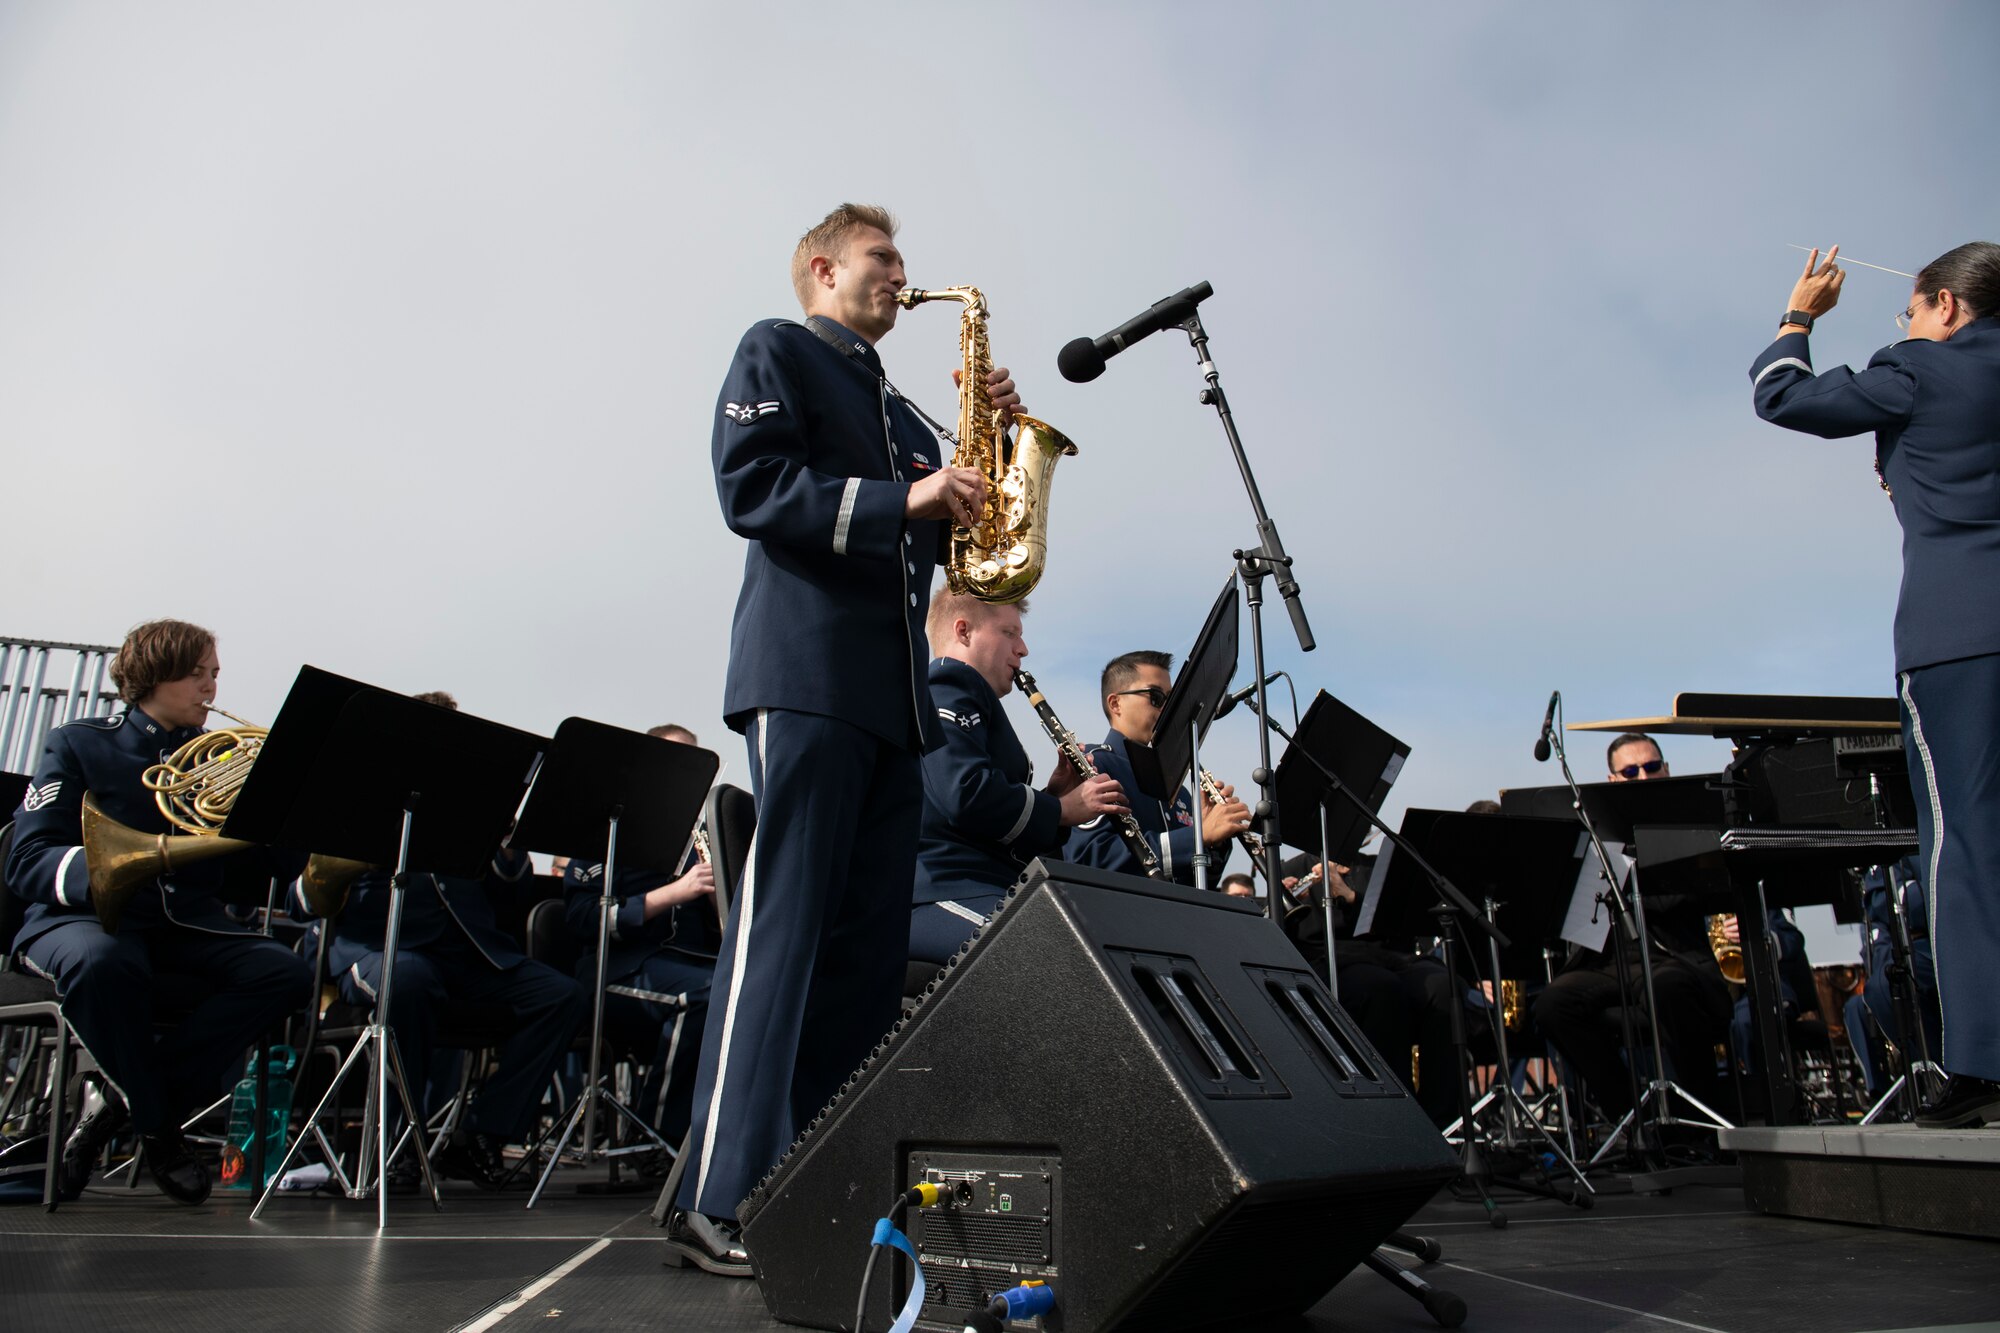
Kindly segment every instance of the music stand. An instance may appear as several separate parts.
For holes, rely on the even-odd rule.
[[[1405,813],[1401,832],[1406,839],[1427,851],[1436,866],[1469,894],[1483,899],[1485,920],[1504,931],[1510,943],[1505,948],[1490,934],[1486,942],[1496,1009],[1503,977],[1529,975],[1540,961],[1543,942],[1558,937],[1588,844],[1571,820],[1469,813],[1412,808]],[[1466,1138],[1478,1132],[1478,1114],[1497,1098],[1501,1107],[1500,1146],[1517,1153],[1523,1145],[1516,1131],[1521,1121],[1532,1127],[1587,1193],[1595,1193],[1568,1151],[1540,1122],[1513,1087],[1511,1059],[1504,1022],[1492,1023],[1499,1063],[1497,1084],[1469,1106],[1458,1127]],[[1373,931],[1400,938],[1419,936],[1431,914],[1423,872],[1400,857],[1390,856],[1377,899]],[[1516,1179],[1509,1184],[1575,1204],[1580,1200]],[[1461,1083],[1468,1074],[1469,1051],[1459,1050]],[[1462,978],[1452,976],[1454,1002]]]
[[[226,835],[394,867],[384,936],[382,980],[371,1018],[300,1134],[295,1137],[250,1214],[256,1219],[311,1131],[349,1198],[378,1195],[378,1230],[386,1227],[388,1170],[393,1155],[387,1130],[392,1082],[406,1121],[396,1152],[422,1127],[388,1020],[404,900],[411,864],[421,864],[434,873],[469,877],[480,873],[498,845],[547,744],[542,737],[305,667],[223,828]],[[349,1181],[318,1122],[364,1057],[371,1070],[356,1176]],[[419,1166],[436,1208],[443,1201],[420,1141]]]
[[[11,822],[14,812],[20,808],[26,791],[32,780],[31,776],[0,770],[0,816]]]
[[[561,1133],[526,1206],[534,1207],[581,1124],[580,1161],[606,1156],[616,1184],[617,1154],[647,1151],[646,1143],[613,1149],[611,1126],[607,1125],[601,1150],[593,1143],[594,1113],[600,1100],[639,1129],[657,1148],[673,1148],[613,1093],[601,1086],[601,1058],[610,935],[618,904],[614,884],[621,852],[639,867],[669,872],[683,861],[697,816],[720,765],[716,753],[685,744],[572,716],[559,724],[510,840],[512,846],[603,863],[599,897],[596,968],[587,1081],[563,1123]],[[556,1132],[552,1125],[529,1155]],[[629,828],[623,823],[628,812],[635,816]]]
[[[1202,804],[1199,776],[1199,746],[1211,722],[1222,713],[1239,658],[1239,634],[1236,574],[1232,572],[1212,606],[1162,710],[1151,743],[1127,742],[1127,752],[1139,789],[1169,805],[1177,788],[1188,780],[1197,824],[1196,848],[1193,860],[1196,889],[1206,888],[1207,850],[1199,831]]]

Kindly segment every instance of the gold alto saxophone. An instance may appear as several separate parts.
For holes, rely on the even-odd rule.
[[[1049,738],[1056,746],[1062,758],[1086,780],[1096,776],[1097,770],[1074,734],[1065,727],[1031,676],[1026,671],[1015,669],[1013,681],[1028,699]],[[1148,878],[1164,878],[1159,856],[1136,819],[1129,813],[1110,815],[1122,840]]]
[[[988,313],[983,293],[972,286],[926,290],[906,287],[894,299],[906,309],[934,299],[963,302],[960,331],[962,368],[959,388],[960,414],[953,466],[977,469],[987,481],[987,504],[970,526],[953,526],[946,575],[950,590],[992,603],[1013,603],[1025,598],[1041,578],[1046,566],[1050,488],[1056,460],[1077,453],[1076,445],[1045,422],[1017,413],[1010,439],[1006,415],[993,409],[986,379],[993,366],[985,331]]]

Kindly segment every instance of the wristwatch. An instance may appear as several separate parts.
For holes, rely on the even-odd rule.
[[[1810,332],[1814,325],[1814,318],[1811,314],[1797,310],[1787,310],[1781,320],[1781,325],[1798,325]]]

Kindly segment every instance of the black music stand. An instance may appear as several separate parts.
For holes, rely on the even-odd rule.
[[[1497,1009],[1503,977],[1532,974],[1541,962],[1544,942],[1559,936],[1587,846],[1572,820],[1469,813],[1412,808],[1405,813],[1401,831],[1407,840],[1428,852],[1434,864],[1469,894],[1483,900],[1485,921],[1503,930],[1510,943],[1505,948],[1491,935],[1487,936],[1487,960]],[[1480,1131],[1479,1113],[1492,1102],[1499,1101],[1502,1127],[1496,1146],[1516,1155],[1523,1150],[1522,1123],[1534,1129],[1587,1194],[1595,1193],[1572,1156],[1538,1119],[1513,1087],[1511,1059],[1504,1022],[1492,1023],[1499,1064],[1495,1087],[1470,1104],[1457,1127],[1467,1138]],[[1421,935],[1432,913],[1421,870],[1392,854],[1385,869],[1378,860],[1377,872],[1382,878],[1372,931],[1400,938]],[[1527,1191],[1579,1204],[1585,1199],[1517,1179],[1506,1182]],[[1460,1083],[1469,1076],[1469,1050],[1460,1048]],[[1465,978],[1452,976],[1454,998]]]
[[[1163,708],[1151,744],[1127,741],[1127,752],[1139,789],[1169,805],[1182,781],[1189,781],[1197,826],[1196,851],[1193,860],[1196,888],[1206,888],[1207,846],[1199,834],[1201,799],[1198,750],[1210,724],[1223,710],[1239,657],[1239,635],[1236,576],[1233,571],[1211,608]]]
[[[1276,841],[1315,855],[1321,865],[1317,891],[1328,949],[1328,990],[1338,1000],[1337,965],[1334,956],[1335,912],[1330,886],[1333,862],[1352,866],[1369,831],[1370,814],[1380,808],[1410,751],[1408,746],[1322,690],[1312,700],[1294,738],[1278,762],[1275,788],[1280,813]],[[1338,775],[1339,786],[1350,792],[1364,792],[1363,807],[1341,798],[1326,775]]]
[[[561,1134],[527,1203],[534,1208],[580,1125],[579,1161],[608,1158],[615,1186],[618,1155],[671,1146],[600,1081],[609,940],[618,905],[614,882],[621,854],[640,867],[670,873],[683,861],[696,820],[720,764],[716,753],[685,744],[572,716],[559,725],[510,841],[512,846],[601,863],[595,983],[587,1082],[562,1124]],[[636,1127],[652,1142],[612,1148],[612,1126],[606,1125],[602,1149],[593,1144],[594,1115],[600,1100]],[[529,1161],[555,1130],[553,1125],[529,1153]]]
[[[11,821],[13,814],[21,805],[26,791],[32,780],[31,776],[0,770],[0,820]]]
[[[424,1181],[439,1209],[442,1198],[421,1141],[421,1124],[388,1020],[404,900],[411,865],[418,864],[435,874],[477,876],[498,847],[548,742],[538,736],[305,667],[301,672],[224,827],[225,834],[394,868],[384,939],[382,981],[371,1018],[300,1134],[295,1137],[250,1215],[257,1218],[311,1131],[349,1198],[378,1196],[378,1229],[386,1228],[388,1168],[396,1150],[415,1137]],[[356,1176],[348,1180],[318,1122],[364,1057],[371,1071]],[[404,1133],[392,1151],[388,1132],[391,1083],[405,1115]]]

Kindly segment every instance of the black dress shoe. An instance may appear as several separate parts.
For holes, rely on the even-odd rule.
[[[209,1197],[211,1186],[210,1173],[187,1140],[177,1128],[154,1134],[143,1135],[141,1140],[145,1163],[154,1180],[165,1194],[184,1205],[198,1205]]]
[[[1950,1074],[1943,1090],[1936,1099],[1923,1105],[1916,1116],[1916,1124],[1930,1128],[1958,1128],[2000,1123],[2000,1084],[1987,1080],[1959,1074]]]
[[[107,1084],[101,1088],[102,1099],[81,1117],[65,1144],[61,1159],[57,1195],[58,1201],[67,1202],[78,1198],[89,1180],[105,1148],[129,1118],[125,1103],[113,1087]]]
[[[460,1130],[447,1142],[433,1166],[449,1177],[470,1181],[483,1190],[500,1190],[507,1171],[500,1141],[492,1136],[479,1132]]]
[[[721,1276],[747,1278],[753,1275],[752,1265],[735,1223],[711,1218],[699,1213],[676,1210],[669,1219],[667,1250],[662,1262],[671,1267],[696,1267]]]

